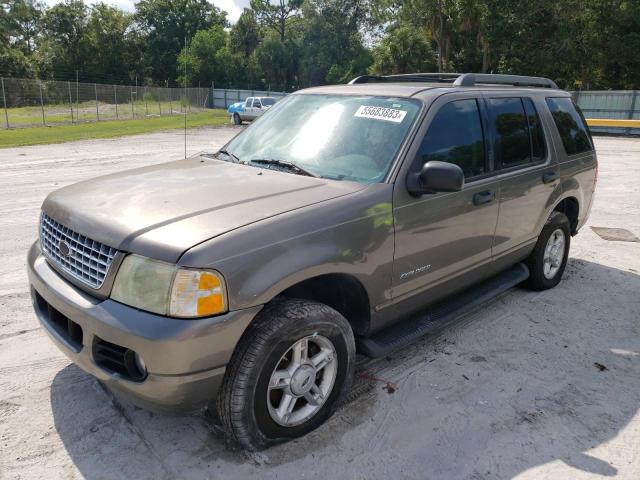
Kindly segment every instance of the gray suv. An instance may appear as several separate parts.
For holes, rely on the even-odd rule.
[[[212,405],[229,435],[247,449],[258,449],[305,434],[327,420],[351,388],[356,351],[372,357],[384,356],[443,325],[519,283],[538,291],[556,286],[564,273],[571,239],[588,218],[596,181],[597,160],[589,130],[570,96],[546,78],[471,74],[416,74],[403,76],[359,77],[347,85],[307,89],[288,96],[216,153],[105,176],[66,187],[49,194],[42,207],[39,239],[28,252],[28,271],[35,310],[45,330],[73,362],[136,404],[153,410],[190,412]]]

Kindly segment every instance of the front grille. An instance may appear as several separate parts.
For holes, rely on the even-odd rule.
[[[95,289],[99,289],[103,283],[117,250],[80,234],[57,222],[43,212],[41,218],[40,239],[43,252],[58,267],[65,272],[81,281],[85,284]]]

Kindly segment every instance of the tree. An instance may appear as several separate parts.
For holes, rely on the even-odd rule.
[[[25,77],[29,78],[35,76],[35,71],[34,66],[30,59],[26,56],[19,49],[11,48],[5,44],[0,44],[0,71],[3,75],[17,77]]]
[[[134,20],[132,15],[114,7],[99,3],[92,6],[89,20],[86,29],[85,38],[91,55],[87,62],[86,69],[82,72],[84,77],[88,79],[99,79],[104,82],[113,83],[124,80],[134,81],[137,70],[138,51],[135,33],[132,28]],[[140,69],[140,79],[142,82],[142,73]],[[110,48],[103,48],[106,44]]]
[[[88,23],[88,9],[82,0],[71,0],[65,3],[60,3],[46,11],[42,19],[43,35],[39,61],[40,72],[43,77],[54,77],[58,79],[75,79],[76,71],[85,69],[90,54],[85,35]]]
[[[181,85],[192,85],[193,83],[204,82],[205,85],[209,85],[212,80],[220,85],[221,75],[220,77],[217,70],[221,70],[225,67],[216,63],[216,56],[220,50],[226,47],[227,39],[227,34],[221,25],[215,25],[208,29],[196,32],[188,47],[182,50],[178,58],[178,80]]]
[[[286,39],[286,28],[301,18],[298,15],[304,0],[278,0],[275,4],[268,0],[251,0],[250,4],[253,11],[254,11],[259,23],[273,30],[278,34],[280,42],[284,43]]]
[[[236,53],[240,53],[247,57],[252,54],[260,43],[261,35],[260,28],[257,22],[255,13],[249,9],[244,9],[235,25],[231,28],[230,37],[230,47],[232,52]]]
[[[135,18],[146,37],[146,48],[144,59],[149,75],[156,79],[176,79],[176,70],[177,58],[185,43],[185,39],[190,39],[200,30],[206,30],[215,25],[227,27],[226,12],[222,12],[212,4],[204,0],[142,0],[136,4]]]
[[[304,18],[303,51],[304,83],[308,85],[318,85],[326,83],[344,83],[355,77],[366,73],[372,62],[370,53],[363,44],[362,32],[367,19],[368,3],[363,0],[308,0],[303,9]]]
[[[443,72],[451,69],[450,60],[453,44],[453,39],[458,28],[460,20],[460,0],[407,0],[403,5],[401,14],[409,21],[424,31],[435,43],[437,47],[437,60],[438,72]]]
[[[6,27],[11,33],[11,45],[18,48],[27,56],[31,55],[35,49],[35,42],[39,27],[39,22],[44,8],[43,4],[35,0],[14,0],[10,3],[8,12],[6,12]]]
[[[271,37],[264,40],[256,51],[256,57],[262,68],[267,86],[271,90],[288,90],[289,85],[288,78],[288,73],[291,69],[291,52],[279,38],[275,37]]]
[[[430,72],[437,69],[437,64],[435,52],[425,36],[415,29],[407,26],[400,26],[392,29],[388,34],[373,51],[374,63],[372,67],[372,73],[379,74],[400,74],[416,72]]]

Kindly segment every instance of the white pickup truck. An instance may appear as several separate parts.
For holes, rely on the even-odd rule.
[[[234,124],[239,125],[244,121],[250,121],[260,116],[275,104],[276,99],[272,97],[249,97],[243,102],[237,102],[228,107],[228,112],[231,116],[231,119]]]

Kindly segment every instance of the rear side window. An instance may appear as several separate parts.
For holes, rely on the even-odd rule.
[[[492,121],[494,137],[494,152],[497,168],[507,168],[532,162],[528,121],[521,98],[495,98],[488,100]]]
[[[478,105],[476,99],[464,99],[450,102],[442,107],[434,117],[423,140],[420,151],[421,163],[423,164],[429,161],[443,161],[458,165],[463,171],[465,177],[469,178],[485,174],[485,153],[484,138]]]
[[[567,155],[572,155],[582,153],[593,149],[587,125],[582,114],[569,97],[561,97],[559,98],[547,98],[546,101],[559,133]]]

